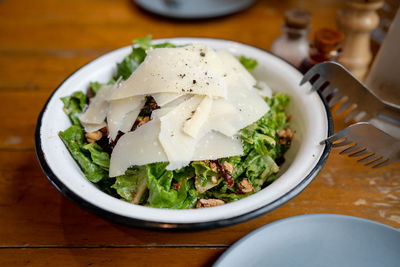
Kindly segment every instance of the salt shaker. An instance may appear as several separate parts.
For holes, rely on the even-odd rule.
[[[307,11],[299,9],[292,9],[285,12],[285,20],[281,27],[281,31],[282,35],[275,40],[272,45],[271,48],[272,53],[286,60],[291,63],[296,67],[299,67],[304,58],[308,56],[309,47],[308,36],[310,29],[310,24],[311,14]]]

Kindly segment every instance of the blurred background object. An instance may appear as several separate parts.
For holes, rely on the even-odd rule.
[[[305,10],[299,9],[290,9],[285,12],[284,17],[284,22],[281,27],[281,36],[276,39],[272,44],[271,48],[271,52],[293,64],[294,66],[298,68],[303,60],[308,57],[309,49],[309,45],[308,36],[310,31],[310,27],[311,13]]]
[[[302,73],[306,72],[313,66],[318,63],[329,61],[336,61],[339,55],[344,37],[342,33],[336,30],[328,28],[321,28],[315,32],[315,36],[313,41],[310,45],[310,49],[308,57],[303,60],[299,68]],[[309,82],[313,83],[313,79]]]
[[[150,12],[167,17],[182,19],[202,19],[223,16],[237,12],[246,8],[253,4],[254,0],[136,0],[135,2],[142,8]]]
[[[343,42],[343,51],[338,60],[342,64],[354,74],[359,79],[363,81],[368,70],[368,68],[372,58],[372,54],[370,46],[370,37],[372,30],[378,26],[379,22],[379,17],[377,11],[383,4],[383,0],[347,0],[345,3],[345,7],[339,10],[337,14],[337,19],[339,30],[345,34],[345,38]]]
[[[365,83],[377,95],[381,98],[396,105],[400,105],[400,76],[398,66],[400,59],[400,9],[399,9],[382,45],[379,50],[371,67],[370,73],[369,73]]]
[[[371,35],[372,40],[378,44],[382,44],[383,41],[386,36],[386,35],[393,20],[400,5],[400,0],[385,0],[383,5],[382,8],[378,10],[378,14],[380,19],[378,27],[376,27],[373,31]]]
[[[374,61],[366,80],[366,85],[377,95],[384,100],[399,106],[400,104],[400,78],[398,66],[400,59],[400,8],[394,20]],[[379,118],[375,118],[372,122],[375,126],[386,131],[394,136],[400,137],[400,128]]]

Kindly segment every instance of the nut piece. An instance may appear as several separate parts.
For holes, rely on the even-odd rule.
[[[216,176],[212,176],[211,179],[211,183],[213,184],[217,184],[218,180]]]
[[[203,208],[212,207],[225,204],[225,202],[221,200],[217,199],[199,199],[197,203],[196,204],[196,208]]]
[[[92,143],[101,139],[103,135],[101,131],[96,131],[94,132],[89,132],[85,134],[86,138],[89,143]]]
[[[254,188],[252,186],[249,182],[247,178],[245,178],[238,184],[240,192],[243,193],[247,193],[254,192]]]
[[[289,145],[294,136],[294,134],[292,130],[288,128],[286,128],[282,130],[278,130],[277,132],[279,139],[279,143],[282,145]]]
[[[232,173],[236,171],[235,167],[233,165],[226,161],[224,161],[223,164],[224,168],[229,172]]]
[[[179,182],[172,185],[172,189],[173,189],[177,191],[179,191],[181,186],[181,181],[179,181]]]
[[[218,173],[218,168],[216,163],[214,162],[209,162],[210,169],[214,172]]]
[[[103,128],[99,130],[103,135],[104,136],[108,136],[109,135],[109,131],[108,126],[107,126],[103,127]]]

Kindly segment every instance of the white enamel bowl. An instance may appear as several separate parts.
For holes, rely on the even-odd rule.
[[[186,229],[201,229],[221,227],[246,221],[269,212],[285,203],[297,195],[308,185],[321,169],[330,151],[330,145],[319,145],[320,141],[332,133],[332,122],[329,110],[317,92],[310,93],[310,85],[298,86],[303,75],[285,61],[262,50],[248,45],[226,40],[199,38],[175,38],[171,39],[156,40],[156,42],[168,41],[178,45],[186,44],[203,43],[215,49],[224,49],[236,55],[243,55],[257,59],[259,63],[253,73],[256,78],[267,83],[274,91],[287,93],[291,99],[287,112],[292,115],[291,126],[295,131],[295,136],[291,147],[285,156],[286,160],[279,173],[279,178],[269,186],[257,193],[238,201],[221,206],[204,209],[178,210],[158,209],[131,204],[110,196],[102,192],[93,184],[86,179],[58,136],[58,132],[67,129],[70,125],[70,121],[63,111],[63,105],[59,97],[67,96],[78,90],[87,90],[90,81],[107,82],[114,72],[117,64],[132,50],[129,46],[115,50],[100,57],[79,69],[62,83],[50,97],[39,116],[37,123],[35,135],[36,152],[43,171],[52,184],[65,196],[82,207],[104,218],[117,222],[130,225],[153,228]]]

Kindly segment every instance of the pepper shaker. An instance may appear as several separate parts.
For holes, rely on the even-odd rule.
[[[376,28],[379,23],[379,17],[376,11],[383,5],[383,0],[346,0],[344,8],[338,11],[337,16],[338,29],[345,34],[345,39],[343,40],[342,51],[338,61],[348,69],[359,79],[363,81],[367,72],[372,56],[370,45],[370,36],[373,29]]]

